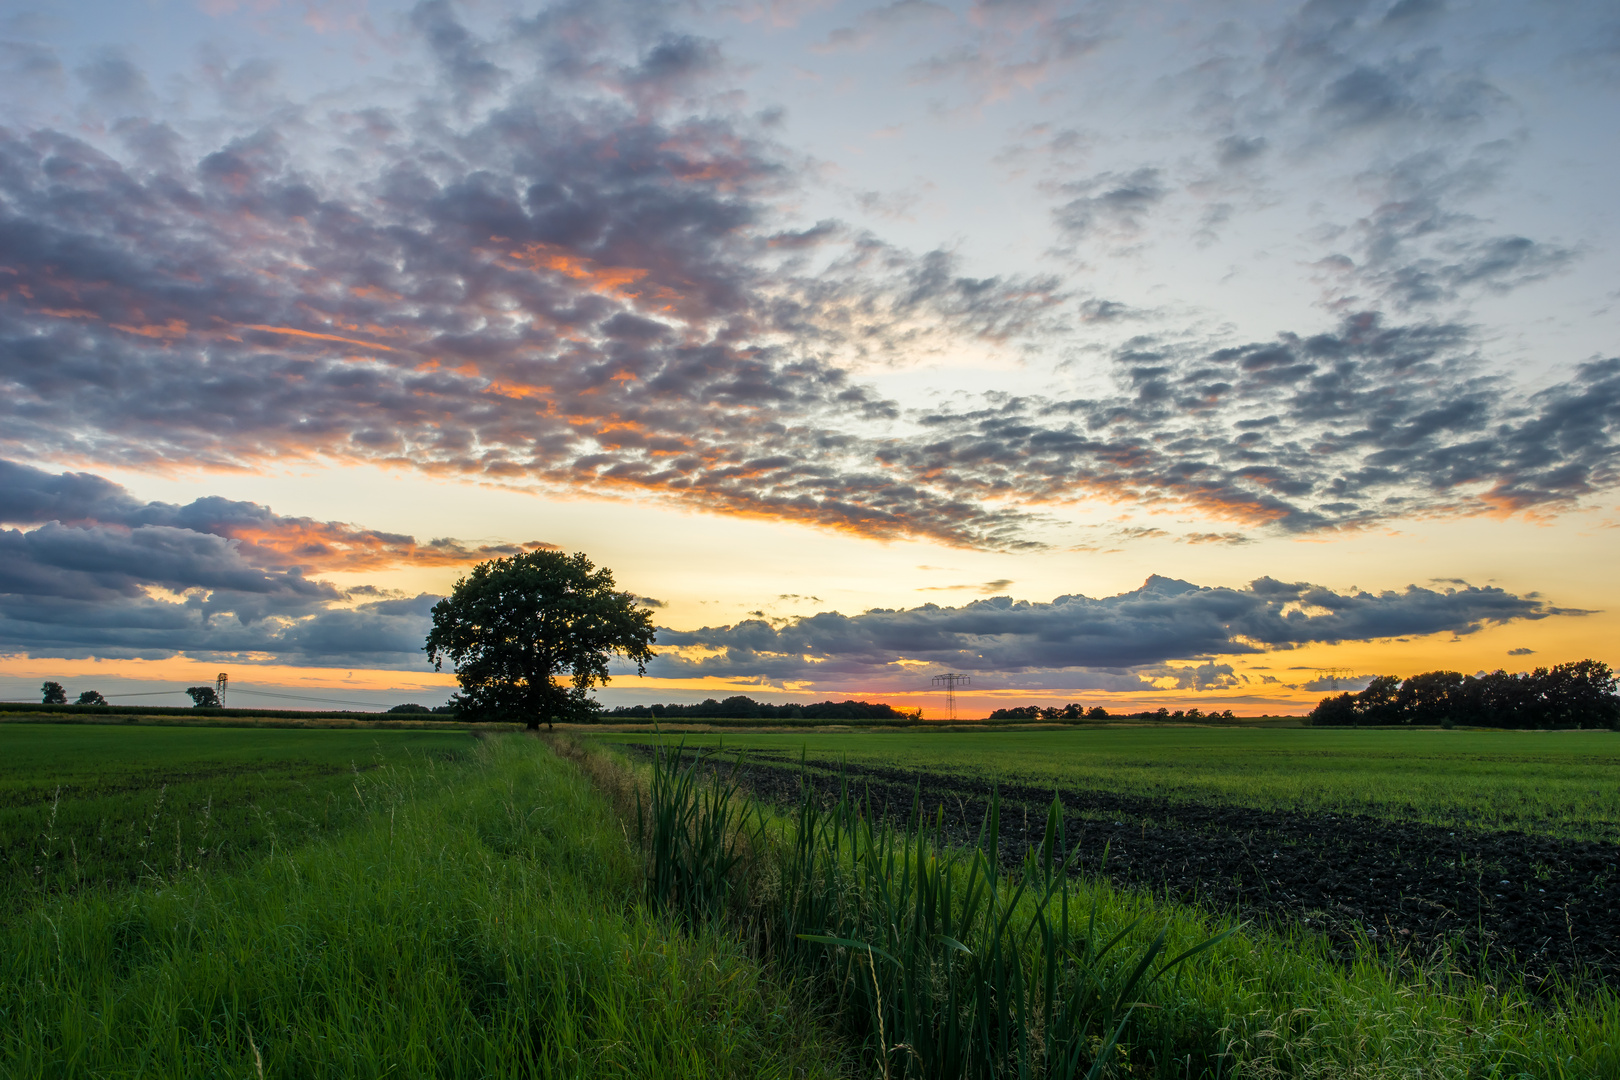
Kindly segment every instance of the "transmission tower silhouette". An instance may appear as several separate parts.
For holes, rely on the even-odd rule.
[[[1357,677],[1350,669],[1328,668],[1326,669],[1317,669],[1318,680],[1325,680],[1328,684],[1328,688],[1337,690],[1341,681],[1349,682]]]
[[[935,675],[930,682],[935,685],[944,685],[946,689],[946,696],[948,716],[951,721],[956,720],[955,688],[959,685],[966,685],[971,684],[971,677],[966,674],[953,674]]]

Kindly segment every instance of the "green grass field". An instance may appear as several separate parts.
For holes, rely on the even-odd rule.
[[[470,752],[474,741],[464,732],[217,728],[63,724],[0,724],[0,916],[54,892],[129,884],[144,877],[167,878],[191,868],[237,866],[271,849],[296,844],[351,822],[363,808],[362,778],[384,767],[404,767],[431,757],[444,761]]]
[[[850,1001],[752,948],[736,927],[659,915],[650,904],[627,771],[587,744],[562,758],[532,738],[447,732],[20,724],[0,726],[0,843],[6,844],[6,907],[0,910],[0,1076],[320,1076],[797,1077],[875,1075],[876,1058],[842,1013]],[[726,733],[724,743],[813,756],[1252,803],[1350,806],[1390,813],[1469,814],[1482,822],[1598,835],[1615,820],[1613,782],[1620,741],[1606,735],[1103,728],[1073,731]],[[1509,982],[1496,987],[1444,966],[1408,972],[1370,949],[1347,968],[1313,938],[1247,927],[1155,989],[1141,1032],[1165,1032],[1165,1044],[1224,1053],[1223,1077],[1605,1077],[1616,1075],[1620,1005],[1612,992],[1538,1000]],[[1088,880],[1074,884],[1076,901],[1137,951],[1161,928],[1178,949],[1231,924],[1220,916]],[[738,895],[765,903],[781,886],[759,861]],[[1181,1066],[1137,1054],[1129,1076],[1179,1077]],[[1479,815],[1493,786],[1521,800],[1491,818]],[[1579,812],[1574,827],[1549,819]]]
[[[76,726],[6,730],[8,791],[31,790],[25,760],[63,786],[62,814],[73,804],[79,828],[93,802],[69,804],[69,783],[109,799],[118,784],[137,794],[136,809],[148,813],[159,776],[195,800],[249,798],[278,826],[273,854],[255,815],[213,822],[210,835],[256,857],[159,868],[135,882],[44,895],[23,910],[0,914],[0,1077],[536,1077],[807,1078],[840,1075],[844,1052],[823,1036],[814,1005],[778,986],[734,939],[718,932],[684,932],[641,905],[642,866],[610,804],[582,773],[535,740],[516,736],[381,739],[342,731],[124,730]],[[318,814],[340,782],[354,808],[325,822]]]
[[[1612,842],[1620,838],[1620,735],[1602,731],[1530,731],[1097,727],[1065,730],[752,733],[713,733],[672,736],[692,746],[721,746],[798,756],[801,750],[818,763],[848,762],[990,778],[1036,785],[1096,789],[1179,800],[1361,813],[1491,829],[1509,829]],[[650,734],[602,734],[606,742],[647,742]]]

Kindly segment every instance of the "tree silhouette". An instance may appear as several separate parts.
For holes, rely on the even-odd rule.
[[[211,686],[194,686],[186,689],[185,693],[192,698],[195,708],[215,708],[220,707],[220,702],[215,688]]]
[[[53,681],[47,681],[42,684],[41,690],[42,698],[42,704],[50,705],[57,704],[67,704],[66,690],[60,683]]]
[[[104,697],[100,692],[93,690],[88,690],[81,693],[75,701],[75,705],[87,705],[106,706],[108,703]]]
[[[437,671],[449,659],[463,691],[454,700],[462,715],[473,720],[520,719],[531,729],[558,719],[581,719],[595,714],[596,705],[588,693],[594,686],[609,683],[608,660],[616,654],[636,662],[638,674],[644,674],[655,638],[650,612],[638,607],[635,596],[616,590],[611,570],[597,569],[584,554],[535,551],[478,564],[432,611],[433,626],[424,646]]]

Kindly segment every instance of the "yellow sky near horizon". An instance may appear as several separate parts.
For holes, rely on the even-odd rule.
[[[1448,633],[1207,657],[1250,681],[1227,690],[1020,688],[1018,676],[979,672],[959,697],[962,716],[1025,702],[1101,704],[1110,708],[1231,708],[1238,713],[1308,711],[1324,692],[1296,688],[1326,672],[1413,674],[1426,670],[1515,670],[1591,657],[1620,667],[1620,574],[1607,554],[1615,535],[1612,511],[1590,510],[1549,521],[1491,518],[1433,520],[1339,536],[1261,536],[1241,545],[1188,545],[1165,537],[1123,538],[1110,550],[975,551],[919,541],[882,541],[781,521],[697,513],[643,500],[548,496],[510,489],[462,485],[394,470],[304,464],[254,475],[229,474],[232,497],[268,504],[278,512],[428,538],[447,536],[474,543],[544,541],[585,553],[614,571],[620,587],[664,601],[655,621],[682,630],[729,625],[758,612],[778,620],[820,612],[960,605],[993,593],[1040,603],[1071,592],[1097,598],[1129,591],[1154,572],[1208,586],[1240,587],[1260,576],[1378,592],[1455,579],[1543,596],[1555,606],[1594,612],[1496,624],[1460,637]],[[359,697],[365,693],[448,694],[455,688],[450,673],[386,669],[350,670],[271,663],[168,660],[57,660],[0,658],[0,680],[60,679],[72,686],[99,678],[189,685],[227,669],[235,682]],[[878,698],[943,716],[943,696],[921,675],[916,686],[851,682],[815,686],[732,678],[660,679],[619,676],[600,696],[609,705],[747,694],[765,699]],[[218,491],[227,477],[206,470],[160,476],[129,470],[101,469],[140,498],[181,504]],[[447,592],[464,569],[442,565],[320,574],[342,588],[365,584],[406,594]],[[1067,536],[1116,535],[1121,528],[1172,526],[1183,534],[1211,524],[1182,514],[1121,513],[1111,505],[1068,521]]]

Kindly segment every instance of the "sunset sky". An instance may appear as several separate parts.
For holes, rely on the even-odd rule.
[[[971,674],[964,714],[1024,703],[1304,712],[1329,688],[1442,667],[1467,672],[1620,656],[1620,10],[1609,2],[984,3],[535,3],[353,0],[20,0],[0,13],[0,699],[35,699],[44,678],[146,704],[186,704],[173,691],[229,672],[237,705],[442,703],[455,685],[422,654],[429,609],[474,562],[540,545],[585,552],[654,611],[660,658],[601,692],[607,705],[745,695],[771,701],[865,698],[942,713],[933,674]]]

